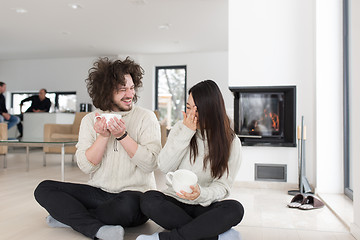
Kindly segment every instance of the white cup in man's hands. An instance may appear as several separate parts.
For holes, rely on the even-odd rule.
[[[103,113],[100,115],[95,116],[94,121],[96,122],[97,120],[103,118],[101,117],[105,117],[106,121],[106,123],[109,123],[110,119],[115,118],[119,119],[119,120],[121,119],[121,115],[120,114],[108,113]]]
[[[174,172],[170,172],[166,174],[166,178],[167,180],[172,186],[175,192],[180,193],[182,193],[179,191],[184,191],[188,193],[192,193],[193,191],[190,187],[190,186],[194,186],[197,184],[198,178],[196,174],[189,170],[183,169],[179,169]]]

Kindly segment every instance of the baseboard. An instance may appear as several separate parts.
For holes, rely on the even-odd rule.
[[[235,181],[233,185],[235,187],[246,188],[265,189],[269,189],[286,190],[286,191],[290,190],[294,190],[298,189],[298,184],[294,183],[280,182],[260,181]]]
[[[351,234],[356,238],[354,239],[360,240],[360,227],[357,225],[353,223],[350,225],[350,230]]]

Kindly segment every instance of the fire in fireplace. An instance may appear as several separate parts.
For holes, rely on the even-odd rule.
[[[280,120],[280,116],[283,118],[284,102],[284,98],[283,93],[241,93],[240,96],[240,114],[241,119],[240,120],[241,124],[240,129],[240,135],[272,136],[279,136],[283,135],[283,129],[282,125],[283,119]]]
[[[234,129],[242,141],[243,145],[263,145],[286,146],[296,146],[295,132],[296,110],[296,86],[282,86],[280,87],[230,87],[230,89],[234,95]]]

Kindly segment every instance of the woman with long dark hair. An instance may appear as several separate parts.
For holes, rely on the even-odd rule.
[[[223,200],[230,195],[230,189],[239,169],[241,160],[241,145],[240,141],[231,128],[229,119],[226,113],[223,97],[216,83],[210,79],[194,85],[190,90],[183,121],[179,121],[171,130],[166,144],[158,156],[160,170],[164,173],[172,172],[178,169],[186,169],[195,173],[198,178],[198,183],[191,187],[192,193],[181,191],[176,193],[170,185],[164,192],[154,191],[149,191],[144,194],[141,201],[141,208],[144,214],[165,229],[170,231],[157,233],[150,235],[140,235],[136,240],[165,240],[169,239],[186,240],[207,239],[205,240],[228,239],[235,240],[240,239],[239,233],[231,228],[242,221],[244,213],[243,207],[237,200]]]

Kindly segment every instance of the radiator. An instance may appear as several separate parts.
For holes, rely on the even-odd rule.
[[[255,164],[255,181],[267,181],[286,182],[287,180],[287,165],[283,164]]]

